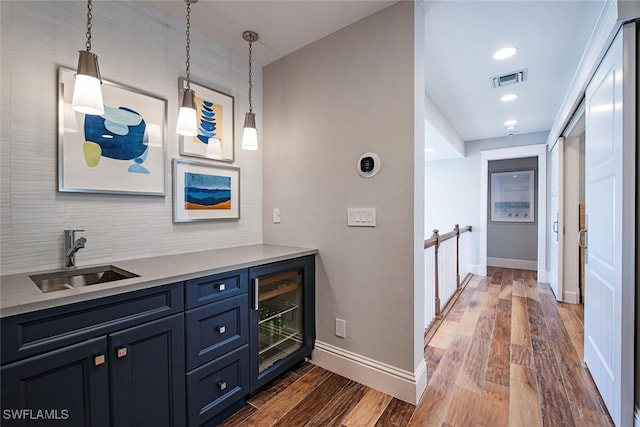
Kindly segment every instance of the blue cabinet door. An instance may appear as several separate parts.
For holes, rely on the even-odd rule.
[[[110,425],[107,350],[107,337],[93,339],[7,365],[1,368],[2,426],[51,425],[106,427]]]
[[[111,404],[112,426],[139,426],[183,426],[186,418],[185,403],[185,369],[184,346],[184,327],[183,314],[178,314],[109,335],[109,344],[111,376]]]

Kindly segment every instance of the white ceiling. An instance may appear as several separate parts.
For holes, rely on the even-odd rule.
[[[192,11],[191,20],[192,27],[213,40],[241,54],[248,55],[248,43],[242,39],[242,31],[249,30],[257,32],[260,40],[254,44],[253,55],[254,62],[264,66],[332,33],[397,2],[397,0],[238,0],[200,0],[191,6]],[[164,13],[186,23],[186,5],[184,0],[157,0],[149,2]]]
[[[604,0],[535,0],[531,1],[513,0],[475,1],[443,0],[423,2],[426,12],[426,89],[437,106],[464,141],[504,136],[506,132],[503,122],[508,119],[519,120],[517,132],[521,134],[549,130],[572,78],[600,11]],[[244,30],[255,30],[261,37],[254,47],[254,62],[264,66],[333,32],[393,4],[396,0],[200,0],[192,6],[192,27],[217,42],[241,54],[247,55],[248,46],[241,36]],[[500,95],[507,92],[506,88],[493,89],[490,82],[491,76],[521,69],[528,68],[528,81],[512,87],[519,97],[515,102],[504,104],[499,101]],[[157,0],[149,2],[164,13],[185,22],[186,6],[183,0]],[[493,52],[504,45],[518,46],[518,53],[512,58],[499,62],[492,59]]]
[[[425,2],[426,60],[426,89],[430,96],[464,141],[506,136],[505,121],[511,119],[518,120],[517,133],[522,134],[550,130],[603,5],[601,0],[543,1],[429,1]],[[528,69],[527,81],[513,86],[493,89],[490,77],[524,68]],[[506,46],[518,47],[517,55],[498,62],[492,58],[494,51]],[[503,103],[498,99],[507,92],[517,93],[520,98],[510,103]]]

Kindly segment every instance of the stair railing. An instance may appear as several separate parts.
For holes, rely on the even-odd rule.
[[[441,319],[443,310],[458,292],[470,276],[469,273],[461,282],[460,271],[460,260],[461,256],[460,243],[461,234],[472,231],[471,225],[461,228],[457,223],[452,231],[441,235],[438,229],[433,230],[433,235],[424,241],[426,272],[427,299],[425,324],[428,328],[436,319]]]

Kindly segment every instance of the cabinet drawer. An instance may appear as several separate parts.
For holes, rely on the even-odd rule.
[[[220,413],[224,409],[244,398],[248,391],[248,345],[244,345],[224,356],[194,370],[187,374],[187,398],[189,426],[198,426]]]
[[[65,346],[127,327],[153,320],[183,311],[184,304],[183,283],[174,284],[121,294],[114,296],[63,306],[26,314],[3,318],[1,324],[2,364]]]
[[[186,314],[187,346],[187,371],[216,358],[248,342],[249,329],[248,320],[248,298],[246,293],[238,296],[190,310]]]
[[[185,290],[186,298],[186,308],[188,309],[200,306],[234,296],[247,292],[248,286],[248,271],[245,269],[200,278],[187,281]]]

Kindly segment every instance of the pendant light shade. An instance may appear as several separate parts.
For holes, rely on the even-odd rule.
[[[183,90],[181,108],[180,106],[176,129],[176,133],[180,135],[192,137],[198,135],[198,127],[196,109],[195,93],[190,87],[190,22],[191,4],[197,2],[197,0],[184,0],[187,5],[186,26],[186,86]]]
[[[87,15],[86,34],[87,38],[86,45],[86,50],[79,51],[79,58],[72,100],[72,106],[74,110],[85,114],[96,115],[100,115],[104,114],[104,107],[101,89],[101,80],[97,55],[91,52],[92,7],[92,0],[88,0],[87,9]]]
[[[195,136],[198,134],[198,130],[195,103],[195,94],[193,90],[189,89],[183,89],[182,103],[179,112],[176,131],[179,135],[188,136]]]
[[[249,112],[245,116],[243,136],[242,143],[242,148],[246,150],[258,150],[257,131],[255,121],[255,113]]]
[[[258,34],[252,31],[245,31],[243,34],[243,39],[249,43],[249,112],[247,112],[245,116],[244,127],[242,142],[242,149],[249,150],[258,150],[257,131],[255,121],[255,114],[252,110],[252,97],[251,99],[252,91],[252,43],[258,40]]]

